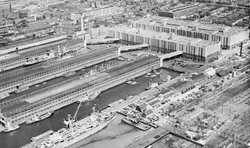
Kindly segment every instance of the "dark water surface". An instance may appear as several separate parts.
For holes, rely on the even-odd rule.
[[[78,104],[75,103],[60,109],[54,112],[53,116],[47,119],[37,123],[31,125],[27,125],[23,124],[19,130],[8,133],[0,133],[0,148],[17,148],[26,144],[29,143],[31,138],[38,135],[50,130],[56,131],[64,127],[62,123],[63,119],[67,117],[68,114],[74,114],[76,110]],[[124,99],[128,95],[135,95],[143,92],[148,85],[148,81],[152,78],[142,76],[136,79],[139,83],[135,85],[122,84],[101,93],[96,99],[92,101],[87,103],[83,103],[78,113],[77,118],[81,119],[87,116],[91,113],[93,105],[96,104],[100,108],[104,108],[109,104],[115,101],[120,99]],[[173,77],[177,77],[180,73],[170,70],[165,69],[161,69],[162,74],[152,79],[155,82],[159,82],[165,78],[169,75]]]

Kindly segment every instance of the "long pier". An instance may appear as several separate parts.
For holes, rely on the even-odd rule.
[[[54,63],[40,67],[38,67],[20,74],[9,77],[6,77],[2,79],[0,79],[0,93],[5,94],[7,94],[23,88],[26,88],[30,86],[56,77],[61,76],[69,72],[73,72],[83,68],[85,68],[99,63],[113,59],[118,57],[119,53],[118,52],[118,48],[116,47],[105,47],[107,48],[94,50],[85,54],[76,56],[62,61],[58,61]]]
[[[129,80],[140,76],[145,74],[149,72],[153,69],[158,69],[160,66],[160,59],[157,57],[152,56],[142,59],[136,61],[119,67],[113,68],[104,73],[99,74],[101,75],[96,75],[87,78],[77,84],[72,89],[72,83],[70,88],[65,88],[61,89],[61,92],[57,92],[51,95],[47,96],[39,96],[39,98],[35,98],[26,100],[12,107],[5,112],[2,112],[3,123],[4,125],[9,124],[20,124],[26,121],[30,118],[37,114],[40,114],[56,110],[63,107],[75,102],[81,98],[86,94],[103,91],[123,83]]]
[[[41,57],[46,57],[47,60],[51,58],[53,58],[53,56],[49,56],[52,54],[50,53],[54,53],[58,52],[62,48],[68,49],[69,48],[72,50],[76,50],[80,47],[75,47],[78,46],[84,47],[84,43],[83,40],[68,40],[65,38],[60,37],[61,40],[53,40],[50,42],[40,41],[44,44],[39,45],[39,43],[35,44],[34,47],[28,44],[26,46],[28,47],[21,50],[20,49],[15,51],[15,52],[5,55],[5,57],[1,57],[0,60],[0,71],[4,71],[15,68],[21,66],[25,65],[27,62],[27,60],[32,59],[39,58],[41,61]]]

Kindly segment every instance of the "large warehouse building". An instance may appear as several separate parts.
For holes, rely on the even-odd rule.
[[[241,28],[225,26],[214,24],[202,24],[197,22],[193,22],[168,18],[160,17],[154,17],[150,18],[146,18],[135,21],[132,23],[132,27],[139,28],[144,29],[142,30],[147,30],[159,32],[173,33],[177,35],[182,36],[194,38],[198,38],[209,41],[214,42],[220,42],[223,49],[232,49],[234,48],[242,42],[246,42],[249,38],[249,31],[250,30]]]
[[[160,52],[164,53],[168,53],[176,51],[182,51],[183,53],[183,57],[197,61],[204,62],[209,62],[215,60],[218,56],[220,52],[220,44],[218,41],[217,43],[213,42],[205,41],[200,39],[190,38],[179,36],[178,36],[171,34],[161,33],[152,31],[148,31],[140,29],[132,28],[124,26],[118,26],[120,27],[108,28],[107,29],[107,36],[121,39],[121,42],[127,44],[147,44],[149,45],[151,50]]]
[[[166,10],[158,11],[158,15],[160,16],[173,18],[177,18],[179,17],[189,15],[187,14],[192,13],[202,8],[202,7],[206,7],[205,6],[204,4],[203,6],[198,3],[196,4],[194,4],[182,6],[177,7],[164,11]]]

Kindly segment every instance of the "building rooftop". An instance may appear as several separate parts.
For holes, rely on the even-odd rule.
[[[162,40],[169,41],[177,43],[186,45],[190,45],[200,47],[207,47],[211,45],[214,45],[214,43],[209,41],[201,40],[203,39],[191,38],[187,37],[179,36],[173,34],[169,34],[161,32],[150,31],[146,30],[138,29],[125,26],[121,26],[117,27],[107,29],[117,31],[124,32],[135,35],[136,36],[140,35],[144,37],[157,39]]]
[[[107,73],[108,73],[112,76],[117,75],[119,73],[121,74],[132,70],[136,68],[140,67],[145,64],[148,63],[150,63],[154,61],[158,60],[158,58],[154,56],[148,56],[148,57],[137,60],[124,65],[119,67],[113,68],[107,71]]]
[[[223,25],[213,24],[204,24],[197,22],[181,20],[179,20],[171,18],[162,17],[158,16],[154,16],[154,17],[145,18],[135,21],[136,24],[136,22],[150,25],[163,26],[171,28],[187,30],[191,31],[202,32],[210,34],[215,34],[220,35],[231,36],[247,30],[242,28],[236,27],[231,27]]]
[[[47,40],[58,38],[58,40],[62,40],[67,39],[67,36],[55,35],[56,36],[52,35],[54,36],[47,36],[33,39],[29,38],[30,39],[23,40],[16,42],[11,43],[9,46],[0,47],[0,53],[3,53],[1,52],[5,53],[14,52],[12,51],[16,49],[16,47],[24,46],[26,46],[22,48],[25,48],[27,46],[28,48],[29,44],[31,46],[33,44],[37,46],[36,44],[37,44],[41,43],[45,44],[47,43],[43,43],[46,39]]]
[[[67,64],[67,63],[72,61],[84,59],[87,60],[91,58],[97,56],[95,55],[100,55],[107,52],[107,51],[112,50],[117,50],[117,48],[112,46],[111,47],[107,47],[101,48],[99,48],[103,50],[99,51],[101,50],[97,50],[80,55],[64,60],[56,62],[40,67],[38,67],[28,71],[25,71],[25,72],[18,75],[11,76],[9,77],[5,77],[1,79],[0,80],[1,81],[0,85],[5,83],[11,81],[15,80],[21,77],[27,77],[28,75],[43,71],[48,70],[48,68],[51,68],[56,67],[63,64]]]

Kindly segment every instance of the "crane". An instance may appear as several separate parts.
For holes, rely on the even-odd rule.
[[[80,101],[80,102],[75,113],[73,117],[73,120],[76,120],[77,115],[81,106],[82,101]]]

